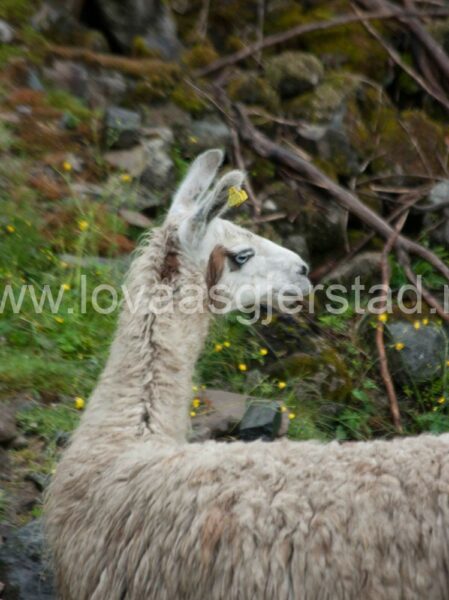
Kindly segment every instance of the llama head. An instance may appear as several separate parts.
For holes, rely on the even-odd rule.
[[[177,228],[181,250],[194,266],[203,272],[212,298],[219,299],[228,310],[261,304],[280,305],[281,296],[285,304],[302,298],[310,292],[311,285],[307,276],[309,268],[300,256],[221,217],[230,208],[229,191],[232,187],[240,190],[245,174],[236,170],[226,173],[212,186],[224,154],[216,149],[200,154],[192,164],[173,201],[167,220]]]

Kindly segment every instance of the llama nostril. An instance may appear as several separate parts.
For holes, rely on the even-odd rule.
[[[309,268],[308,266],[304,264],[303,266],[302,264],[300,268],[299,266],[298,273],[302,276],[307,276],[309,272]]]

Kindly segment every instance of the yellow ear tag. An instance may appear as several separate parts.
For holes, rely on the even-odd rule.
[[[229,188],[228,193],[228,207],[235,207],[239,206],[247,200],[248,196],[245,190],[236,188],[234,186]]]

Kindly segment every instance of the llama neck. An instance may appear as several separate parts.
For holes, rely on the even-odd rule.
[[[134,261],[125,287],[127,291],[116,337],[112,346],[110,356],[99,385],[90,402],[89,410],[93,415],[98,412],[103,432],[108,426],[115,431],[126,429],[145,437],[160,436],[179,441],[185,441],[189,428],[189,407],[192,391],[192,373],[208,331],[209,315],[205,309],[206,287],[203,275],[191,267],[186,259],[179,253],[170,230],[166,228],[155,231],[149,244]],[[197,291],[195,306],[186,312],[185,286],[194,287]]]

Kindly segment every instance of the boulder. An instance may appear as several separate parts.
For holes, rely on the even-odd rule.
[[[110,104],[110,99],[113,98],[115,102],[122,102],[128,91],[128,82],[121,72],[103,69],[89,69],[83,64],[72,61],[55,60],[50,66],[44,67],[43,72],[47,81],[54,85],[55,88],[61,89],[83,100],[90,106],[94,108],[104,108]]]
[[[110,106],[105,112],[104,117],[103,136],[104,142],[107,148],[122,149],[127,149],[136,145],[140,139],[142,122],[140,114],[135,111],[123,109],[115,106]]]
[[[431,230],[431,239],[437,244],[443,245],[447,248],[449,248],[449,207],[436,212],[426,214],[424,221],[425,226],[430,227],[435,223],[442,220],[442,217],[445,217],[444,221],[439,225]],[[442,180],[432,188],[429,194],[428,199],[429,204],[436,206],[449,202],[449,180]]]
[[[279,94],[281,98],[286,99],[294,97],[312,89],[320,83],[324,73],[323,65],[317,57],[309,53],[289,51],[291,52],[285,52],[268,60],[266,64],[266,76],[271,85]]]
[[[230,82],[228,86],[228,92],[231,99],[235,101],[243,102],[249,105],[256,105],[264,107],[270,110],[277,110],[279,106],[279,98],[276,91],[272,88],[268,81],[255,73],[247,72],[236,74]]]
[[[392,343],[387,345],[393,378],[400,384],[409,383],[421,384],[430,382],[441,375],[446,354],[448,340],[442,327],[432,323],[426,326],[421,323],[418,329],[413,321],[399,320],[387,324],[387,331]],[[403,349],[399,351],[394,348],[396,342],[404,345]]]
[[[56,595],[53,586],[52,575],[44,559],[44,544],[41,520],[36,520],[9,534],[6,540],[0,547],[0,581],[5,586],[1,593],[2,600],[56,600]]]
[[[199,393],[199,397],[207,408],[204,412],[199,412],[192,420],[192,433],[191,437],[193,441],[203,441],[207,439],[238,437],[239,433],[239,426],[246,415],[246,420],[243,424],[244,429],[259,428],[258,437],[273,433],[274,436],[286,435],[288,427],[288,418],[282,414],[281,424],[278,424],[278,417],[272,413],[278,410],[278,403],[259,399],[236,393],[214,389],[208,389]],[[261,407],[260,411],[248,410],[253,404]],[[252,435],[250,431],[247,431],[248,436]],[[270,407],[265,412],[264,407]],[[262,430],[265,425],[266,429]]]
[[[258,439],[262,439],[268,441],[272,440],[277,436],[281,426],[282,416],[279,402],[268,402],[254,402],[249,404],[239,426],[238,434],[238,438],[245,441],[250,441]]]

